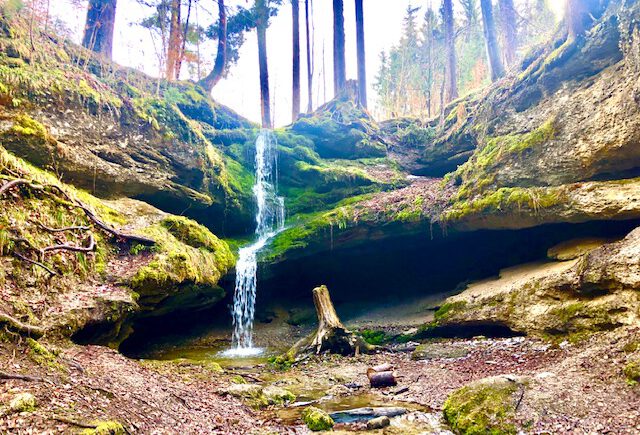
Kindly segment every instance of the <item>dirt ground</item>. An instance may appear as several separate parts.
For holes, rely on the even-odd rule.
[[[448,394],[469,382],[486,377],[503,374],[525,376],[528,380],[527,388],[516,413],[516,420],[528,426],[527,433],[600,433],[633,434],[640,432],[640,387],[628,385],[622,371],[629,354],[627,344],[640,341],[640,329],[627,328],[594,336],[586,342],[577,344],[563,343],[555,345],[529,338],[449,340],[440,343],[443,347],[461,350],[468,355],[456,358],[411,359],[411,344],[377,354],[352,357],[313,357],[283,373],[263,364],[252,367],[227,369],[225,373],[218,373],[205,362],[185,361],[140,361],[128,359],[111,349],[96,346],[46,345],[56,356],[43,359],[25,344],[3,343],[0,353],[0,372],[31,376],[30,380],[6,379],[0,380],[0,432],[16,434],[43,433],[75,433],[100,421],[119,421],[129,433],[196,434],[308,433],[298,417],[303,406],[296,404],[255,410],[224,392],[239,374],[246,382],[281,386],[295,393],[299,401],[311,401],[316,406],[332,411],[359,406],[404,406],[413,412],[393,419],[394,423],[383,433],[446,433],[441,416],[442,406]],[[376,390],[369,389],[366,368],[384,362],[392,363],[399,378],[399,386]],[[35,412],[10,413],[6,406],[14,395],[27,391],[36,397],[37,405]],[[339,424],[337,430],[360,431],[366,428],[361,424]]]

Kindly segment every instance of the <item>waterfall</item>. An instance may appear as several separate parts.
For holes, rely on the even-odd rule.
[[[271,131],[262,129],[256,141],[255,172],[255,182],[253,190],[257,205],[256,222],[256,240],[250,245],[239,250],[239,258],[236,265],[236,278],[232,312],[233,328],[233,347],[225,354],[240,356],[260,353],[261,349],[254,348],[252,338],[257,286],[257,254],[269,241],[284,228],[285,213],[284,198],[278,196],[277,187],[277,140]]]

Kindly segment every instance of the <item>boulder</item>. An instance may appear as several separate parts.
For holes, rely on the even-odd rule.
[[[444,418],[456,433],[465,434],[497,433],[504,434],[515,434],[517,430],[514,420],[517,406],[523,395],[526,387],[526,379],[513,376],[498,376],[480,380],[467,385],[451,393],[446,400],[443,409]]]

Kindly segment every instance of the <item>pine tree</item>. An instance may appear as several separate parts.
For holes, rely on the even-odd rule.
[[[493,9],[491,0],[480,0],[482,15],[486,49],[490,68],[491,79],[494,81],[500,78],[504,75],[504,68],[501,60],[499,47],[496,35],[495,24],[493,13]]]
[[[445,74],[445,102],[449,102],[458,98],[457,75],[457,65],[455,43],[455,27],[452,0],[443,0],[441,11],[443,19],[445,42],[446,59]]]
[[[505,61],[507,66],[510,66],[514,64],[516,60],[517,44],[517,23],[516,18],[517,16],[513,0],[499,0],[500,24],[503,36],[503,49]]]
[[[113,40],[117,0],[90,0],[88,5],[86,21],[83,38],[82,42],[83,46],[103,56],[108,59],[112,59],[113,45]]]
[[[310,30],[311,10],[310,0],[305,0],[305,14],[306,36],[306,49],[307,71],[307,81],[308,103],[307,112],[310,113],[313,109],[313,66],[311,44],[311,34]]]
[[[356,24],[357,46],[358,83],[358,102],[362,107],[367,108],[367,91],[366,68],[365,38],[364,29],[364,21],[363,0],[355,0],[356,6]]]
[[[228,26],[226,10],[224,0],[217,0],[219,13],[217,32],[217,37],[218,41],[216,57],[213,69],[200,83],[209,93],[223,77],[226,69],[227,61],[227,40]]]
[[[258,50],[260,89],[261,108],[262,128],[272,128],[270,98],[267,46],[266,34],[270,13],[269,11],[268,0],[256,0],[255,4],[257,37],[258,43]]]
[[[333,25],[333,48],[334,70],[334,93],[336,97],[343,93],[343,92],[346,87],[346,68],[345,45],[344,15],[343,10],[344,9],[343,0],[333,0],[333,14],[334,18]]]
[[[292,47],[293,51],[292,68],[292,121],[295,122],[299,115],[301,110],[300,71],[300,44],[299,15],[299,0],[292,0]]]

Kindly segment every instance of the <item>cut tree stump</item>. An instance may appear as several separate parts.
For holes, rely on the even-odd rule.
[[[345,356],[370,352],[376,347],[369,344],[360,336],[346,329],[339,319],[331,300],[328,288],[323,285],[313,289],[313,298],[319,323],[317,331],[313,334],[301,340],[292,347],[286,355],[291,360],[296,360],[299,354],[308,354],[313,353],[318,354],[326,352],[340,354]]]

